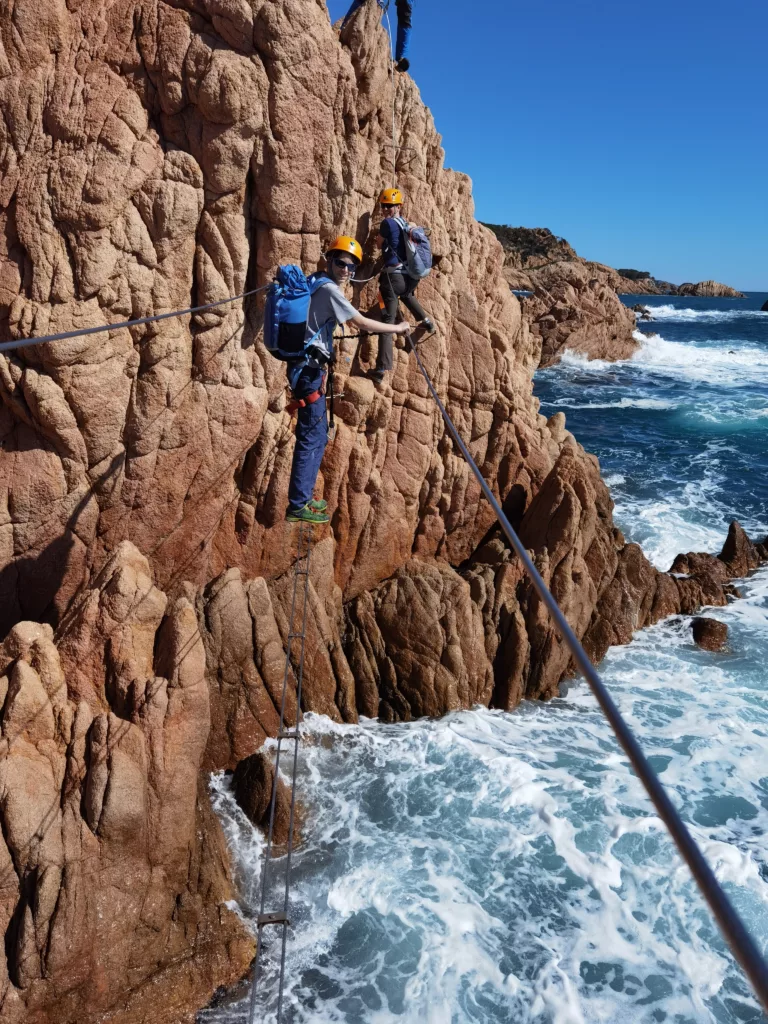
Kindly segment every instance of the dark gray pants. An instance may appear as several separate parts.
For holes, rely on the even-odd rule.
[[[380,292],[384,306],[380,313],[383,323],[395,324],[400,300],[419,322],[423,321],[427,316],[414,294],[418,281],[400,272],[383,272],[379,278]],[[391,371],[393,367],[393,334],[381,334],[379,338],[379,344],[376,371]]]

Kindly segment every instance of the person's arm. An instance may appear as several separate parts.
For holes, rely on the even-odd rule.
[[[405,335],[411,333],[412,327],[406,320],[396,325],[386,324],[378,320],[373,320],[358,313],[357,316],[347,321],[359,329],[370,334],[386,334],[390,333],[398,335]]]
[[[390,251],[394,251],[391,220],[386,218],[381,222],[379,232],[375,241],[376,245],[380,248],[388,246]]]

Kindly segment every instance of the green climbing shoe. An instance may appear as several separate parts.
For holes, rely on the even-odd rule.
[[[308,503],[311,510],[318,513],[325,513],[327,510],[327,502],[323,499],[313,499]]]
[[[315,511],[311,506],[311,504],[307,504],[298,511],[291,511],[290,508],[286,514],[286,521],[294,523],[296,522],[320,525],[325,524],[329,522],[329,516],[324,512]]]

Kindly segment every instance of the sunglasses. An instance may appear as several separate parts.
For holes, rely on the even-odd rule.
[[[396,208],[397,204],[393,204],[385,203],[386,204],[381,204],[382,208],[385,209],[392,209]]]
[[[353,262],[349,262],[343,259],[344,258],[334,257],[332,262],[336,266],[340,268],[344,268],[351,272],[355,269],[356,264]]]

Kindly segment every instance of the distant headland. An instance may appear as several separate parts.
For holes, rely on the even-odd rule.
[[[564,238],[554,235],[548,228],[530,228],[489,224],[484,224],[495,233],[505,249],[505,269],[521,271],[523,276],[551,263],[571,262],[590,263],[579,256]],[[711,280],[694,283],[688,282],[678,285],[654,278],[649,272],[627,268],[613,268],[600,264],[590,264],[610,272],[611,284],[619,294],[659,294],[706,297],[744,297],[744,293],[730,286]],[[519,287],[526,288],[525,282],[521,281]]]

